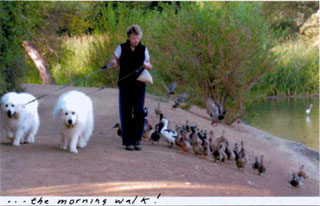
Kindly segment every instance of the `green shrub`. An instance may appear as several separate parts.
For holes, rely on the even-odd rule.
[[[253,88],[253,94],[280,95],[286,95],[309,94],[317,94],[319,86],[319,54],[318,45],[311,41],[305,40],[301,38],[295,40],[291,40],[276,46],[274,50],[277,54],[277,60],[275,65],[274,72],[267,75]]]
[[[0,95],[8,91],[20,90],[19,83],[22,77],[24,77],[29,66],[27,63],[25,53],[21,43],[25,40],[30,40],[36,36],[36,29],[45,23],[41,17],[40,19],[41,14],[42,2],[14,2],[2,1],[0,4]]]
[[[208,2],[200,4],[192,3],[183,3],[177,14],[174,9],[166,7],[161,14],[161,20],[157,30],[154,34],[154,40],[151,45],[157,45],[154,49],[155,63],[161,69],[158,71],[163,79],[168,82],[176,80],[183,85],[189,85],[196,95],[194,98],[198,103],[204,103],[203,99],[210,96],[225,105],[228,112],[227,118],[230,123],[243,114],[243,105],[247,98],[250,90],[259,79],[271,69],[272,63],[275,58],[271,50],[275,43],[275,39],[269,25],[266,22],[263,16],[259,15],[260,8],[260,4],[251,2],[250,3],[242,2],[223,3],[219,2]]]

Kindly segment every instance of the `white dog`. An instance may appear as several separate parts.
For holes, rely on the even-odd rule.
[[[1,101],[2,120],[4,124],[4,130],[11,143],[13,143],[13,146],[20,146],[20,141],[24,139],[24,143],[32,143],[35,141],[35,137],[39,128],[40,123],[39,119],[38,108],[38,102],[35,97],[28,93],[23,93],[9,92],[2,96]]]
[[[71,153],[78,153],[77,147],[84,148],[87,144],[93,131],[94,125],[93,109],[93,105],[91,100],[88,96],[81,92],[77,91],[70,91],[65,93],[60,96],[54,109],[53,114],[54,121],[59,122],[61,133],[62,138],[61,145],[61,149],[67,150],[69,144]]]

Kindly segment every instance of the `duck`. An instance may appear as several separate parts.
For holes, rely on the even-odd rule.
[[[189,94],[186,92],[185,92],[180,95],[178,97],[175,101],[175,104],[171,107],[174,109],[175,109],[181,106],[184,101],[189,97]]]
[[[149,141],[151,141],[153,145],[155,141],[158,144],[161,137],[161,132],[160,134],[162,127],[163,129],[163,123],[161,122],[155,125],[155,130],[151,135],[149,139]]]
[[[216,142],[215,144],[214,136],[214,132],[211,130],[209,133],[209,141],[210,149],[212,152],[216,150],[217,146]]]
[[[121,137],[122,131],[121,132],[121,127],[119,123],[117,123],[112,127],[114,128],[118,128],[117,133],[117,135]]]
[[[144,130],[143,139],[149,139],[153,131],[153,127],[152,126],[149,122],[147,118],[145,118]]]
[[[192,126],[191,128],[191,132],[189,136],[189,140],[190,139],[192,146],[195,140],[197,135],[196,132],[196,127]]]
[[[207,113],[208,113],[212,120],[211,124],[217,123],[219,115],[219,110],[217,106],[214,101],[210,98],[207,98],[206,105]]]
[[[237,168],[242,169],[240,170],[244,171],[245,165],[246,167],[247,159],[243,157],[240,155],[239,156],[237,160],[236,159],[236,164]]]
[[[211,151],[209,143],[209,140],[208,139],[204,139],[202,143],[203,153],[203,158],[205,158],[205,159],[210,156]]]
[[[203,138],[202,134],[203,136],[203,130],[200,131],[199,132],[198,130],[197,135],[199,138],[200,139],[202,140]]]
[[[199,155],[203,157],[205,151],[204,150],[201,144],[201,141],[196,135],[194,139],[193,138],[192,149],[193,151],[196,156],[200,156]]]
[[[187,132],[191,132],[190,131],[189,121],[187,119],[185,127]]]
[[[192,147],[192,151],[194,152],[195,156],[203,155],[203,149],[200,144],[193,144]]]
[[[226,131],[222,130],[222,135],[219,137],[217,139],[218,144],[220,144],[228,141],[224,134],[226,133],[224,132]]]
[[[164,117],[165,116],[161,113],[159,116],[159,120],[161,123],[161,121]]]
[[[184,133],[182,130],[181,133],[179,134],[181,134],[176,143],[180,148],[181,149],[183,154],[184,154],[184,152],[190,153],[188,152],[192,151],[192,147],[189,141],[187,141],[184,135]]]
[[[163,117],[161,121],[162,122],[164,126],[162,128],[160,132],[161,136],[163,136],[166,140],[168,143],[169,147],[172,147],[175,142],[177,137],[178,137],[178,135],[177,131],[176,131],[169,129],[168,128],[168,121],[167,119]]]
[[[244,147],[244,143],[242,140],[240,144],[241,146],[241,148],[239,154],[242,158],[246,158],[247,155],[246,154]]]
[[[235,143],[233,152],[234,152],[236,162],[239,158],[239,154],[238,143]]]
[[[260,164],[258,158],[259,157],[255,157],[254,163],[252,165],[253,170],[258,170],[260,166]]]
[[[234,160],[235,158],[235,156],[233,152],[228,148],[229,144],[229,143],[227,140],[225,143],[225,150],[224,151],[227,156],[227,159],[230,160]]]
[[[260,162],[258,166],[259,166],[258,169],[259,175],[261,175],[261,174],[266,172],[266,168],[263,162],[264,158],[264,157],[262,154],[260,157]]]
[[[310,104],[308,109],[306,110],[306,114],[310,114],[313,104]]]
[[[213,154],[214,162],[218,161],[220,162],[224,162],[227,158],[227,156],[224,151],[222,143],[221,145],[220,143],[214,152],[213,150]]]
[[[297,176],[303,180],[307,178],[307,176],[305,172],[303,171],[304,167],[304,165],[301,165],[300,169],[299,167],[299,171],[297,175],[299,175]]]
[[[292,186],[296,188],[296,187],[300,187],[301,183],[301,181],[297,175],[295,174],[297,173],[293,173],[292,176],[292,178],[289,182],[291,185]]]
[[[223,120],[225,115],[226,115],[226,110],[224,108],[222,104],[218,103],[217,105],[219,114],[218,118],[219,120]]]
[[[163,85],[167,92],[167,96],[168,95],[174,94],[175,91],[177,86],[177,82],[175,81],[172,82],[169,88],[167,86],[163,81],[161,81],[162,85]]]
[[[162,114],[163,114],[161,110],[160,109],[160,103],[158,100],[158,105],[156,109],[155,108],[155,113],[157,117],[161,115]]]

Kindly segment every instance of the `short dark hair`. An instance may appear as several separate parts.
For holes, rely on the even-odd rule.
[[[132,25],[128,27],[127,30],[127,37],[128,37],[132,34],[137,35],[141,35],[142,37],[142,32],[140,26],[136,25]]]

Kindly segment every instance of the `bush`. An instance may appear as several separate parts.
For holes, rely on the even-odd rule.
[[[36,28],[41,26],[43,23],[42,19],[38,10],[41,10],[42,6],[39,2],[9,2],[0,2],[0,74],[0,95],[8,91],[20,90],[19,83],[21,80],[21,78],[25,76],[25,71],[29,67],[26,61],[24,50],[21,43],[25,40],[30,40],[34,37],[36,32]]]
[[[275,58],[271,50],[275,43],[274,37],[269,25],[265,21],[264,17],[259,15],[260,9],[260,4],[256,3],[234,2],[230,3],[212,2],[200,3],[183,3],[177,14],[173,8],[165,8],[162,12],[160,24],[157,27],[158,32],[154,32],[154,42],[150,45],[158,45],[154,50],[155,64],[162,69],[158,71],[161,77],[166,81],[171,81],[175,79],[183,85],[187,85],[195,91],[196,96],[192,97],[198,102],[204,104],[203,99],[210,97],[224,105],[228,112],[227,121],[231,122],[243,115],[243,105],[247,98],[250,90],[259,79],[271,69],[272,63]]]
[[[258,94],[264,94],[272,96],[277,95],[286,95],[309,94],[313,94],[318,93],[319,83],[319,54],[318,45],[311,41],[300,38],[296,40],[291,40],[276,46],[274,50],[277,54],[277,60],[275,65],[274,72],[267,75],[253,88],[253,93]]]
[[[148,2],[77,2],[76,8],[67,2],[56,2],[54,7],[48,15],[52,17],[57,13],[65,18],[64,31],[57,29],[59,58],[49,58],[50,69],[56,82],[60,84],[66,84],[77,78],[81,78],[107,63],[117,45],[126,40],[126,28],[132,24],[139,24],[144,34],[142,40],[149,50],[154,68],[151,72],[154,79],[154,84],[147,87],[148,92],[161,96],[165,91],[159,80],[169,83],[174,80],[179,82],[178,93],[186,91],[191,92],[190,103],[204,106],[205,98],[210,97],[224,105],[228,112],[227,121],[230,123],[243,114],[244,106],[250,102],[251,87],[257,93],[264,90],[275,77],[280,84],[282,78],[288,78],[287,74],[275,76],[277,70],[285,71],[287,67],[294,67],[287,63],[285,59],[275,61],[278,54],[282,58],[281,48],[285,45],[275,47],[279,33],[275,32],[275,27],[270,26],[261,12],[263,3],[259,2],[184,2],[177,4],[158,3],[154,11]],[[103,86],[116,87],[118,70],[114,69],[92,76],[88,80],[77,83],[78,86]],[[304,53],[311,58],[301,56],[298,65],[305,65],[302,73],[313,77],[316,63],[314,49]],[[311,84],[307,88],[314,89],[318,85],[314,80],[310,81],[310,76],[300,79],[306,84]],[[64,12],[75,13],[75,17],[69,16]],[[278,88],[279,86],[272,84],[272,87]],[[39,81],[35,78],[29,81]],[[62,7],[67,3],[69,7]],[[53,27],[59,28],[60,24]],[[291,76],[298,75],[294,72]],[[59,7],[64,8],[60,12]],[[282,62],[280,67],[278,62]]]

